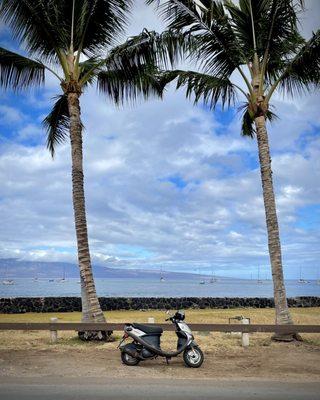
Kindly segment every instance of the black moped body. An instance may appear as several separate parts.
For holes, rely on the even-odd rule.
[[[163,328],[152,325],[147,325],[136,323],[130,323],[125,325],[123,338],[119,345],[122,361],[127,365],[137,365],[140,361],[158,357],[158,356],[165,357],[167,361],[183,353],[184,360],[187,366],[195,368],[201,366],[204,358],[201,350],[194,340],[191,330],[185,322],[183,322],[185,315],[183,311],[177,311],[174,315],[167,319],[171,321],[176,326],[177,342],[177,349],[171,352],[163,351],[161,348],[161,336],[163,332]],[[133,339],[131,343],[124,345],[124,341],[129,337]]]

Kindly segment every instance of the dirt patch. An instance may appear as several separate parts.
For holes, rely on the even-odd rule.
[[[165,378],[173,377],[178,378],[207,379],[246,378],[303,381],[320,381],[320,353],[319,348],[313,345],[302,343],[272,343],[267,347],[236,348],[208,350],[205,353],[205,362],[202,368],[193,370],[185,367],[181,357],[175,358],[167,365],[164,359],[160,358],[140,363],[138,367],[127,367],[120,362],[120,355],[115,343],[92,345],[81,347],[52,347],[45,349],[34,348],[14,350],[0,350],[0,370],[2,376],[21,377],[41,377],[45,376],[58,377],[118,377],[144,378],[148,377]]]

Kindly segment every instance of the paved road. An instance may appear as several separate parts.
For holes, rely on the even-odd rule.
[[[121,379],[104,380],[88,378],[87,383],[84,378],[60,378],[22,379],[0,377],[0,400],[86,400],[90,399],[99,400],[170,400],[253,400],[320,400],[320,383],[295,383],[264,381],[231,381],[193,380],[162,380],[153,379],[149,380]]]

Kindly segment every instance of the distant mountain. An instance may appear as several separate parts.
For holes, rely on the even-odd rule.
[[[57,278],[62,277],[65,271],[66,278],[79,278],[79,273],[78,266],[74,264],[61,262],[47,262],[25,261],[12,258],[7,259],[0,259],[0,277],[1,279],[5,277],[12,278]],[[160,279],[160,272],[156,270],[124,269],[114,268],[98,265],[93,265],[93,273],[96,278],[119,278],[156,279]],[[165,279],[199,279],[198,275],[196,274],[173,272],[165,271],[163,275]]]

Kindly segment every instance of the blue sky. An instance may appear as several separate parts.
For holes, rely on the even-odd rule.
[[[256,141],[240,137],[240,116],[235,109],[223,112],[219,107],[214,113],[201,106],[195,107],[184,97],[184,93],[171,87],[163,102],[156,99],[117,109],[92,88],[81,97],[83,123],[86,128],[84,135],[86,190],[90,243],[94,262],[121,268],[161,268],[194,272],[199,269],[210,272],[212,267],[218,275],[250,277],[260,267],[263,275],[270,277],[266,232],[256,145]],[[0,257],[16,257],[27,260],[60,261],[76,261],[75,238],[71,201],[70,150],[68,143],[59,147],[53,161],[45,147],[45,135],[40,123],[48,111],[52,97],[61,92],[55,77],[48,75],[46,85],[42,90],[24,93],[0,92]],[[319,266],[320,172],[320,139],[319,94],[313,93],[307,96],[285,99],[277,94],[272,102],[280,119],[269,128],[285,273],[288,278],[298,277],[301,265],[306,278],[316,278]],[[137,1],[127,35],[138,33],[144,27],[160,30],[163,25],[151,8]],[[309,0],[305,3],[309,9],[303,21],[303,30],[306,36],[318,27],[319,2]],[[19,49],[6,27],[0,25],[1,46],[15,50]]]

